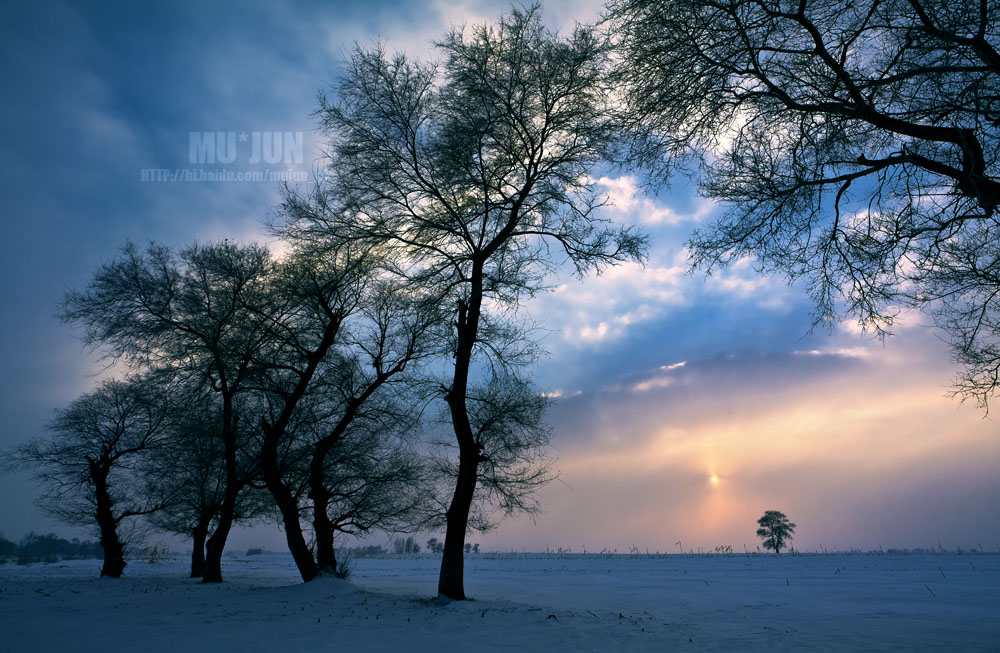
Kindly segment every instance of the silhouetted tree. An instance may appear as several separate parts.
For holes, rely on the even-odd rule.
[[[126,565],[125,548],[130,536],[129,525],[133,518],[160,510],[165,503],[162,497],[152,495],[144,484],[142,467],[152,450],[162,445],[170,412],[169,395],[161,385],[142,378],[134,378],[127,381],[105,381],[96,390],[81,397],[57,413],[50,426],[51,436],[36,440],[18,449],[20,464],[42,484],[44,493],[38,502],[42,510],[63,522],[93,528],[99,535],[104,554],[101,576],[120,577]]]
[[[164,509],[150,516],[150,522],[158,529],[188,537],[192,539],[191,578],[201,578],[204,572],[206,539],[220,512],[225,494],[226,480],[224,446],[218,435],[221,430],[222,415],[212,393],[199,392],[199,388],[189,388],[178,403],[184,407],[172,421],[169,435],[150,465],[150,483],[160,488],[162,494],[170,498]],[[233,519],[237,520],[250,512],[251,493],[241,491]]]
[[[939,0],[615,0],[610,6],[610,23],[619,47],[618,81],[624,90],[623,121],[633,135],[633,158],[666,174],[693,147],[704,170],[703,191],[729,209],[720,220],[697,231],[690,244],[694,263],[707,269],[752,256],[760,269],[805,279],[818,307],[816,322],[835,318],[842,305],[865,326],[880,332],[891,327],[901,305],[927,308],[950,336],[954,358],[965,366],[955,391],[984,405],[1000,386],[1000,178],[997,167],[1000,149],[1000,3]]]
[[[480,488],[469,508],[468,526],[469,530],[488,531],[496,525],[495,515],[508,516],[518,513],[534,515],[541,509],[536,499],[536,491],[553,478],[555,472],[546,452],[549,441],[549,430],[544,424],[544,413],[550,401],[529,383],[511,374],[502,375],[497,373],[486,384],[470,386],[467,396],[469,422],[479,453],[478,483]],[[456,446],[443,439],[431,456],[438,480],[447,481],[456,478],[461,459],[446,454]]]
[[[780,549],[784,547],[786,540],[791,540],[796,524],[790,522],[782,512],[769,510],[757,521],[760,527],[756,532],[757,536],[762,538],[764,547],[771,550],[780,555]]]
[[[414,380],[407,370],[429,354],[427,333],[435,327],[438,317],[433,305],[421,300],[418,293],[380,277],[376,259],[366,252],[353,250],[350,243],[317,249],[301,241],[278,269],[274,291],[290,309],[271,325],[276,346],[261,352],[260,366],[266,373],[261,389],[260,467],[263,480],[277,503],[288,543],[303,579],[309,581],[321,572],[336,572],[334,532],[357,533],[400,524],[420,503],[420,467],[403,443],[407,430],[415,427],[418,410],[409,399],[408,385]],[[316,555],[314,559],[301,529],[302,512],[311,513]],[[291,214],[314,209],[309,204],[289,194],[284,209]]]
[[[395,539],[393,542],[394,553],[397,555],[408,555],[415,554],[420,552],[420,546],[412,536],[408,536],[405,540],[401,539]]]
[[[303,237],[334,233],[361,240],[388,258],[396,273],[436,293],[451,314],[446,348],[450,369],[440,391],[447,405],[457,451],[439,584],[440,595],[464,600],[463,551],[471,511],[485,462],[471,417],[470,387],[489,384],[494,373],[488,361],[502,367],[513,364],[491,341],[494,328],[503,327],[503,312],[544,287],[543,278],[566,259],[579,274],[621,261],[642,259],[645,239],[633,231],[603,225],[598,213],[602,202],[589,176],[615,137],[614,124],[606,115],[602,85],[604,52],[590,29],[578,28],[566,39],[544,30],[538,8],[515,10],[495,24],[451,30],[438,45],[440,65],[423,64],[400,54],[390,58],[380,49],[356,49],[332,99],[323,97],[319,113],[331,141],[331,164],[322,199],[345,210],[328,211],[328,216],[348,216],[352,219],[305,219],[294,226]]]
[[[358,424],[335,443],[326,453],[322,478],[310,481],[310,493],[314,506],[314,533],[323,534],[323,541],[332,547],[334,533],[353,535],[366,533],[376,528],[388,531],[410,527],[425,517],[427,493],[424,471],[417,453],[405,444],[405,435],[392,433],[376,426],[369,426],[367,431]],[[324,552],[324,558],[329,564],[321,568],[328,574],[336,562],[331,552]],[[317,548],[317,560],[321,551]]]
[[[143,253],[129,243],[119,258],[101,267],[86,290],[68,292],[59,315],[64,320],[82,325],[86,342],[105,351],[106,355],[140,369],[148,367],[165,368],[218,396],[221,418],[217,436],[222,446],[225,477],[222,501],[213,534],[207,540],[203,582],[222,582],[221,561],[227,537],[235,521],[237,502],[251,472],[243,450],[246,434],[240,423],[238,399],[260,371],[254,367],[257,351],[270,344],[272,314],[284,310],[268,296],[267,281],[274,264],[267,248],[255,245],[239,246],[228,242],[191,246],[176,253],[165,247],[152,245]]]
[[[67,540],[52,533],[45,535],[29,532],[17,544],[9,543],[12,547],[7,549],[6,555],[17,554],[17,564],[25,564],[35,562],[55,562],[61,559],[75,559],[100,558],[104,556],[104,550],[98,541],[81,541],[77,538]]]

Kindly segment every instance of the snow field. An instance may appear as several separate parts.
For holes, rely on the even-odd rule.
[[[848,650],[949,651],[1000,651],[1000,555],[960,555],[640,556],[481,554],[466,557],[466,592],[475,600],[449,603],[434,598],[439,560],[432,555],[357,559],[350,582],[324,578],[304,585],[287,554],[225,558],[223,585],[204,585],[186,578],[186,561],[179,555],[162,564],[130,563],[122,580],[98,579],[98,561],[66,561],[49,565],[0,565],[0,649],[7,651],[238,651],[481,651],[485,650],[700,651]]]

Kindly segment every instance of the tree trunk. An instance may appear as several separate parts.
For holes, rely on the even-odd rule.
[[[212,536],[206,542],[206,555],[201,582],[208,583],[219,583],[223,581],[221,570],[221,561],[227,539],[233,523],[232,510],[227,512],[224,507],[218,523]]]
[[[446,515],[446,533],[441,567],[439,577],[438,594],[453,600],[465,600],[464,585],[464,547],[469,514],[477,480],[478,449],[471,457],[464,452],[460,453],[459,472],[454,496]]]
[[[276,429],[262,420],[264,439],[260,452],[260,463],[265,483],[281,514],[288,547],[299,572],[304,582],[308,582],[319,576],[319,570],[302,532],[299,507],[297,499],[282,480],[278,464],[277,443],[278,439]]]
[[[282,515],[287,544],[302,578],[304,582],[308,582],[319,576],[319,569],[302,532],[300,520],[300,514],[297,502],[292,494],[284,485],[279,483],[273,486],[269,481],[268,487]]]
[[[96,516],[100,533],[100,541],[104,554],[104,563],[101,569],[101,577],[121,578],[126,565],[123,547],[117,532],[117,522],[113,514],[113,502],[107,485],[108,467],[90,459],[90,475],[95,488],[96,510]]]
[[[192,532],[193,546],[190,578],[200,578],[203,576],[205,564],[205,544],[211,520],[211,516],[207,519],[204,519],[197,524]]]
[[[464,600],[464,546],[468,525],[468,519],[477,480],[480,451],[476,444],[469,418],[466,399],[473,348],[477,337],[482,299],[482,265],[476,260],[471,276],[472,286],[468,304],[459,301],[457,327],[457,342],[453,383],[446,397],[459,450],[459,471],[454,495],[446,515],[446,534],[438,587],[439,595],[455,600]]]
[[[228,536],[234,522],[236,501],[241,490],[237,465],[236,417],[233,410],[232,393],[223,393],[223,417],[221,437],[224,445],[226,485],[216,529],[206,543],[206,556],[202,579],[203,583],[219,583],[223,581],[221,570],[221,561]]]
[[[123,548],[115,533],[110,537],[104,533],[104,528],[102,527],[101,545],[104,550],[104,563],[101,570],[101,576],[107,576],[113,578],[120,578],[126,565]]]
[[[314,510],[314,518],[313,523],[316,543],[317,563],[320,570],[324,575],[335,575],[337,565],[334,544],[334,525],[328,515],[329,496],[323,487],[315,488],[311,490],[310,496],[313,500]]]
[[[325,486],[324,464],[327,456],[331,449],[341,438],[344,431],[355,415],[359,401],[348,409],[332,433],[323,439],[317,444],[310,462],[309,488],[309,497],[313,503],[313,525],[316,544],[316,561],[321,574],[334,576],[337,566],[334,545],[334,524],[329,518],[328,510],[330,495]]]

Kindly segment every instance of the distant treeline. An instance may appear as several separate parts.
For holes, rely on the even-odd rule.
[[[56,562],[60,560],[75,559],[100,559],[104,554],[98,541],[81,541],[77,538],[68,540],[51,533],[46,535],[30,532],[18,542],[9,541],[0,533],[0,564],[5,563],[9,560],[14,559],[20,564],[27,564],[37,562]]]
[[[388,549],[381,544],[375,545],[367,545],[352,547],[336,547],[336,556],[345,558],[386,557],[392,555],[412,555],[421,553],[423,549],[414,537],[410,536],[405,539],[400,538],[391,540]],[[443,554],[443,542],[433,537],[427,541],[426,553]],[[246,555],[250,556],[266,554],[274,552],[258,547],[247,549]],[[466,543],[463,551],[468,554],[480,552],[480,545],[476,543]]]

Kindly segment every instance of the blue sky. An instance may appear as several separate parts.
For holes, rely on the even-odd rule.
[[[720,211],[683,182],[655,200],[640,194],[632,177],[610,174],[599,181],[615,203],[608,218],[643,225],[653,238],[648,265],[619,267],[593,279],[554,278],[554,289],[523,308],[544,326],[547,356],[537,367],[537,380],[558,399],[550,415],[562,477],[541,495],[546,512],[534,523],[515,519],[481,540],[496,548],[628,548],[632,543],[651,550],[753,544],[754,519],[767,509],[783,509],[799,526],[796,544],[806,549],[893,546],[996,546],[1000,538],[999,430],[976,409],[945,396],[954,371],[938,335],[919,314],[906,316],[896,336],[883,343],[861,335],[849,321],[810,335],[810,303],[800,288],[756,275],[748,263],[707,277],[688,273],[683,244],[692,229]],[[4,191],[5,256],[0,259],[0,291],[7,319],[0,321],[2,448],[18,445],[40,433],[53,411],[93,385],[96,361],[52,315],[63,290],[78,286],[127,239],[182,245],[207,239],[263,239],[263,225],[278,197],[277,182],[143,181],[142,170],[189,168],[189,132],[302,132],[304,160],[272,167],[308,174],[323,144],[311,117],[317,93],[333,80],[346,49],[378,39],[417,56],[432,55],[431,41],[450,26],[494,17],[507,7],[499,2],[366,3],[175,3],[171,5],[96,2],[20,4],[8,8],[0,41],[5,100],[1,105],[0,181]],[[2,477],[0,529],[9,537],[56,528],[30,506],[35,488],[23,478]],[[553,2],[544,9],[547,23],[560,29],[597,17],[599,2]],[[232,545],[283,546],[280,533],[237,533]],[[262,170],[248,162],[248,139],[227,171]]]

